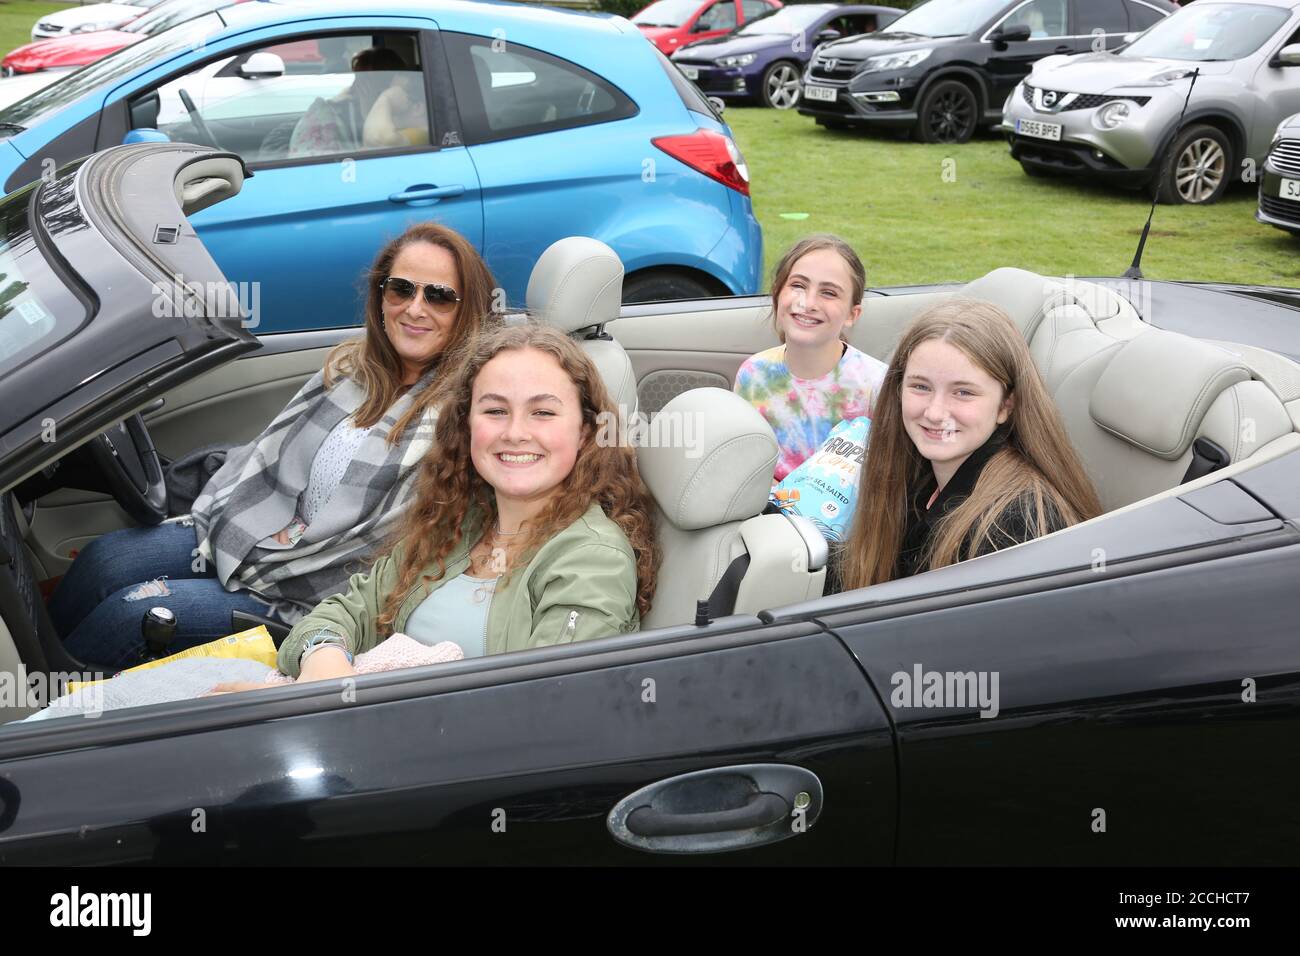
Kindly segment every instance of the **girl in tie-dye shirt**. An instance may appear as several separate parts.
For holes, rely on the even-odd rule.
[[[815,235],[800,241],[779,261],[773,283],[773,322],[783,344],[750,357],[742,365],[736,377],[735,392],[755,406],[773,428],[781,450],[773,480],[778,481],[815,452],[840,420],[871,415],[875,396],[883,379],[887,365],[844,342],[847,331],[859,319],[866,275],[860,259],[848,244],[833,235]]]

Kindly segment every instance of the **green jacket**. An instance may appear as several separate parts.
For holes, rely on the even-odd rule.
[[[583,515],[544,544],[525,567],[517,569],[498,584],[490,605],[487,624],[486,653],[490,655],[638,630],[640,622],[636,606],[637,579],[635,554],[623,533],[595,502]],[[377,633],[375,623],[396,583],[401,551],[381,557],[369,571],[352,575],[347,593],[329,596],[295,626],[280,648],[277,665],[282,672],[295,677],[299,675],[299,660],[307,638],[324,629],[344,637],[352,654],[368,651],[390,635]],[[404,597],[393,624],[392,633],[402,632],[412,613],[424,598],[469,567],[469,551],[475,542],[468,534],[447,558],[446,574],[431,583],[421,580]],[[434,574],[432,565],[423,573]]]

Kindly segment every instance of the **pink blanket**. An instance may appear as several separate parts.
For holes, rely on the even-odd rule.
[[[362,674],[383,672],[406,668],[460,660],[464,657],[462,649],[453,642],[445,641],[429,646],[401,633],[396,633],[371,650],[355,656],[354,667],[357,673]],[[292,683],[294,679],[274,669],[266,678],[268,684],[281,684]]]

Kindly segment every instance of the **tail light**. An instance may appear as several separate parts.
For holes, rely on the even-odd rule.
[[[690,167],[719,182],[747,196],[750,194],[748,169],[741,154],[730,137],[711,130],[701,129],[689,134],[652,138],[653,145]]]

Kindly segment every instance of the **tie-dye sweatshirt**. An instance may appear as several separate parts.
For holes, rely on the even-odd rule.
[[[772,426],[781,449],[773,480],[779,481],[817,450],[838,422],[862,416],[872,417],[874,402],[887,367],[884,363],[848,345],[836,368],[824,376],[813,380],[794,377],[785,363],[785,346],[781,345],[752,356],[743,363],[736,377],[735,392],[754,406]]]

